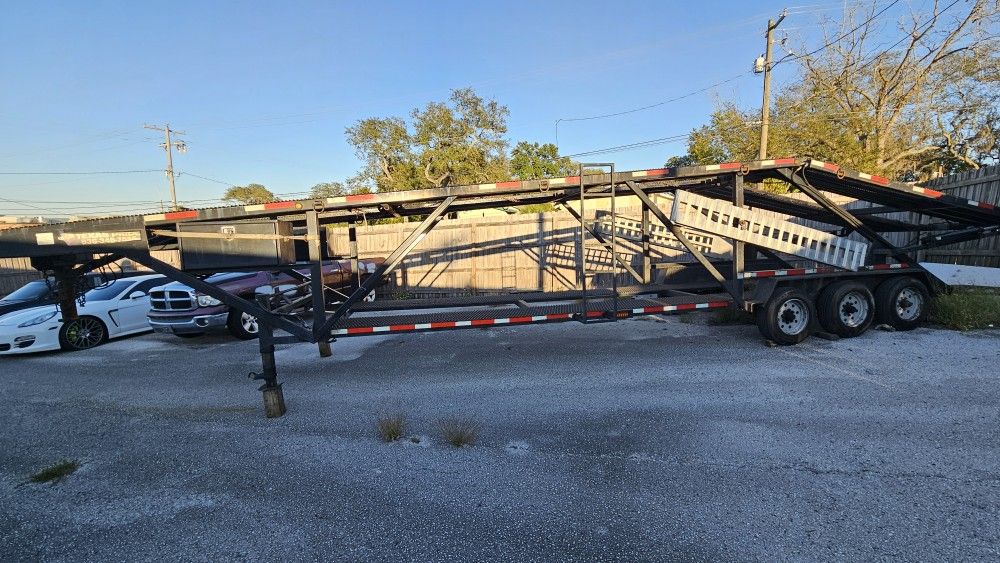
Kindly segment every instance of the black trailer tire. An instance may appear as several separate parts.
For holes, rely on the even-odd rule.
[[[62,323],[58,335],[60,346],[63,350],[79,351],[95,347],[106,341],[108,337],[107,328],[101,320],[92,316],[81,316]]]
[[[815,307],[807,295],[798,289],[790,288],[780,289],[762,306],[757,309],[756,315],[757,325],[762,335],[769,340],[784,345],[800,343],[810,335],[815,317]]]
[[[827,331],[845,338],[855,337],[864,333],[873,323],[875,316],[875,299],[868,287],[856,281],[845,280],[830,284],[821,293],[817,303],[817,313],[821,326]]]
[[[254,316],[232,309],[229,313],[227,321],[227,328],[232,335],[242,340],[251,340],[257,338],[259,330],[258,325],[258,320]]]
[[[919,326],[926,316],[930,300],[929,292],[925,284],[915,278],[908,276],[888,279],[880,285],[875,292],[876,314],[876,321],[882,324],[887,324],[900,331],[911,330]]]

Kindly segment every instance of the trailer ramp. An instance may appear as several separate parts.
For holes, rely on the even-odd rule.
[[[769,216],[760,211],[737,207],[725,201],[701,196],[682,190],[676,190],[671,213],[671,220],[680,225],[787,254],[845,269],[855,271],[864,264],[869,244],[841,237]]]

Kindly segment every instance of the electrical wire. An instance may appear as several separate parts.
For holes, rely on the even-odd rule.
[[[890,4],[871,16],[865,21],[834,39],[811,51],[802,55],[795,55],[789,54],[771,65],[772,69],[785,62],[788,62],[811,56],[835,44],[873,22],[880,16],[897,4],[901,0],[893,0]]]
[[[34,171],[26,172],[14,172],[0,171],[0,175],[100,175],[123,174],[145,173],[158,172],[164,172],[164,169],[149,169],[147,170],[135,170],[113,171],[69,171],[47,172],[38,172]]]

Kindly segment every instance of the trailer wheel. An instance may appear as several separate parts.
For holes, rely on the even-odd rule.
[[[257,317],[234,309],[229,312],[227,323],[227,328],[232,335],[242,340],[250,340],[258,337],[259,330]]]
[[[897,330],[911,330],[919,325],[926,315],[929,302],[929,293],[925,285],[913,277],[906,276],[887,280],[878,287],[875,294],[876,316],[878,322],[890,325]]]
[[[815,313],[815,309],[810,299],[802,291],[792,288],[788,288],[776,294],[765,304],[757,310],[756,317],[758,328],[764,337],[780,344],[796,344],[804,340],[810,335]]]
[[[833,283],[828,286],[821,292],[817,305],[818,319],[825,330],[842,337],[855,337],[861,335],[871,326],[875,316],[875,300],[870,290],[864,284],[846,280]]]

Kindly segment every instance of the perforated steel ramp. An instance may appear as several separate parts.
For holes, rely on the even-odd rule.
[[[758,211],[737,207],[723,200],[704,197],[681,190],[676,190],[671,213],[671,220],[679,224],[727,238],[738,240],[775,251],[854,271],[864,264],[869,247],[867,243],[856,241],[772,217]]]
[[[339,321],[331,333],[334,337],[357,336],[369,334],[409,332],[512,325],[534,324],[580,320],[584,318],[626,318],[636,315],[679,312],[729,307],[732,301],[728,294],[717,293],[707,295],[636,299],[632,298],[618,298],[616,308],[614,299],[588,299],[585,312],[579,302],[568,302],[553,304],[540,304],[527,307],[511,306],[423,313],[418,314],[382,315],[376,314],[356,315]]]

